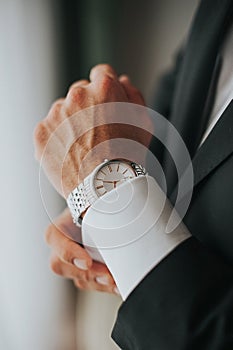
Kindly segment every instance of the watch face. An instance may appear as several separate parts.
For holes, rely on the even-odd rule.
[[[111,162],[107,162],[97,173],[94,179],[94,184],[95,190],[98,196],[101,196],[115,188],[124,182],[135,177],[136,177],[134,171],[129,164],[125,163],[121,161],[115,161]]]

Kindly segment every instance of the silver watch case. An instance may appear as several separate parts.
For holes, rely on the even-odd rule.
[[[107,158],[104,162],[97,166],[91,174],[85,178],[83,182],[78,185],[69,195],[67,199],[67,204],[69,208],[74,222],[77,226],[81,226],[82,219],[81,214],[97,200],[100,196],[96,192],[94,186],[94,180],[95,176],[100,169],[105,166],[109,163],[115,162],[121,162],[126,163],[130,165],[134,171],[136,177],[141,176],[145,176],[147,173],[144,167],[134,162],[127,161],[122,159],[107,160]]]

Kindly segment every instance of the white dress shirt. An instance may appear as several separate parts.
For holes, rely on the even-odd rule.
[[[192,236],[182,222],[171,234],[167,234],[165,229],[171,208],[170,204],[166,197],[154,180],[144,181],[144,182],[137,177],[134,181],[135,190],[131,199],[133,205],[122,211],[121,212],[123,216],[118,215],[120,211],[116,212],[116,216],[105,216],[103,207],[107,203],[101,199],[97,200],[93,207],[89,208],[84,218],[83,222],[82,231],[84,244],[89,246],[88,250],[93,257],[106,263],[115,280],[124,301],[133,290],[154,267],[182,242]],[[221,52],[222,60],[222,66],[218,81],[215,101],[206,131],[202,139],[201,144],[204,142],[227,107],[233,98],[233,25],[229,32]],[[128,219],[142,204],[143,215],[139,215],[141,220],[132,220],[126,231],[122,229],[121,225],[127,216]],[[113,244],[109,241],[113,238],[104,234],[101,235],[101,230],[106,233],[111,220],[114,227],[111,226],[113,234],[120,239]],[[126,195],[130,187],[129,182],[119,186],[118,192]],[[165,203],[164,210],[160,212],[160,216],[158,220],[154,220],[154,216],[159,212],[158,203]],[[108,196],[108,205],[116,194],[114,190],[104,196]],[[98,235],[96,228],[101,228]],[[148,223],[154,222],[152,224],[148,229]],[[144,195],[149,190],[149,196]],[[97,247],[97,250],[89,247]],[[142,234],[137,233],[141,230]],[[148,196],[150,199],[147,203]]]

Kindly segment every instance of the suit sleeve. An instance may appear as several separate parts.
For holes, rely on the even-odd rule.
[[[233,267],[224,262],[193,237],[183,243],[148,274],[138,287],[134,290],[120,309],[113,333],[113,338],[123,350],[226,350],[233,349]]]
[[[155,267],[134,290],[120,308],[112,336],[123,350],[233,350],[233,267],[225,262],[193,237],[185,241]],[[157,92],[154,105],[157,110],[169,119],[172,106],[173,97],[182,57],[181,51],[177,57],[176,64],[173,70],[162,78],[160,88]],[[155,150],[157,157],[158,144],[154,143],[150,149]],[[162,162],[162,151],[158,158]]]

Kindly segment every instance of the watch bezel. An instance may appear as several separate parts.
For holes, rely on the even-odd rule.
[[[90,175],[85,178],[83,182],[78,185],[69,195],[66,200],[72,216],[74,223],[78,226],[82,225],[82,220],[81,216],[84,211],[89,207],[98,199],[104,195],[98,194],[95,189],[94,182],[96,176],[100,169],[110,163],[118,162],[130,165],[135,175],[135,177],[148,175],[145,169],[142,165],[125,159],[116,158],[111,160],[105,159],[105,161],[97,166]]]
[[[101,195],[97,193],[95,188],[94,183],[95,180],[97,175],[102,168],[106,167],[106,165],[113,163],[123,163],[129,165],[132,169],[134,173],[135,177],[148,175],[147,174],[146,169],[141,165],[137,163],[124,159],[119,159],[115,158],[117,159],[110,159],[112,160],[105,159],[103,163],[102,163],[97,167],[96,167],[90,180],[91,180],[90,183],[91,189],[99,199],[101,197],[105,194]]]

